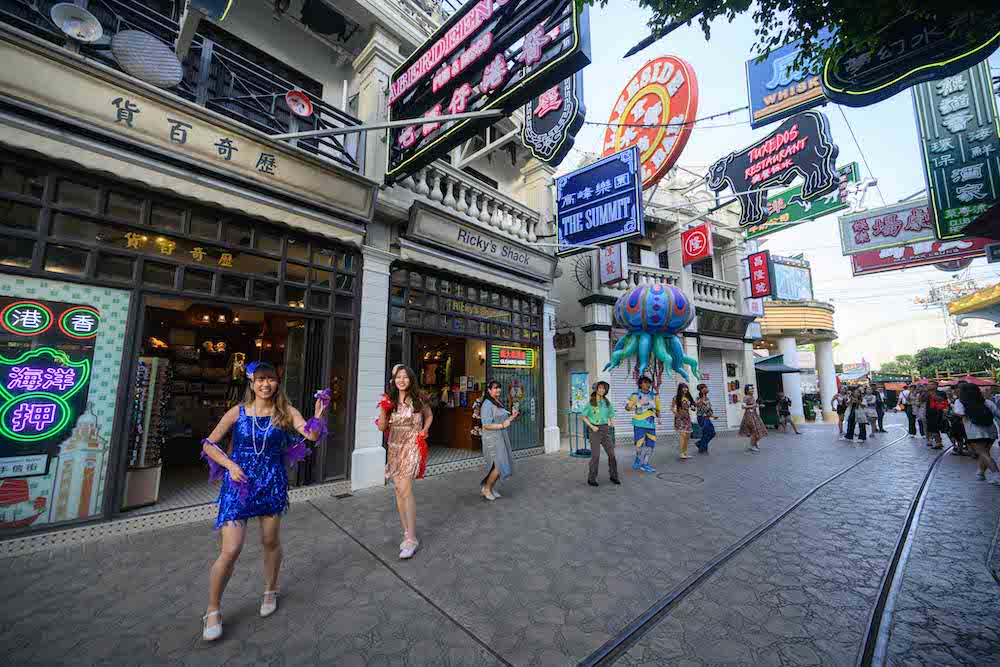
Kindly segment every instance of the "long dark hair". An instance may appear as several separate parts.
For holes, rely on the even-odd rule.
[[[604,384],[604,396],[600,397],[610,406],[611,402],[608,398],[608,394],[611,390],[611,385],[603,380],[599,380],[594,383],[594,391],[590,392],[590,403],[591,407],[597,407],[597,388]]]
[[[401,372],[406,372],[410,382],[407,392],[407,400],[415,413],[423,411],[423,403],[420,397],[422,392],[416,373],[409,366],[398,365],[395,372],[390,380],[388,395],[393,405],[390,411],[390,414],[395,411],[398,406],[399,396],[399,391],[395,381],[397,375]]]
[[[992,425],[993,421],[993,417],[992,413],[985,404],[985,400],[980,390],[976,385],[969,383],[963,383],[958,386],[959,399],[962,403],[966,414],[972,423],[978,426],[985,427]]]
[[[690,393],[688,385],[684,383],[679,383],[674,401],[675,405],[680,409],[683,397],[686,395],[690,403],[694,405],[695,401]]]
[[[279,382],[273,398],[271,425],[283,430],[293,430],[293,422],[291,412],[291,406]],[[278,373],[274,366],[265,362],[252,362],[248,367],[247,375],[249,380],[245,389],[242,404],[245,410],[253,406],[256,398],[256,394],[253,388],[255,378],[270,376],[278,379]]]
[[[502,402],[498,401],[491,396],[490,391],[493,387],[500,388],[502,392],[502,384],[498,381],[492,380],[487,383],[484,395],[484,399],[489,401],[499,408],[506,409]]]

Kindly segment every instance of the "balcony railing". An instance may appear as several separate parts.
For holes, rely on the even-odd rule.
[[[692,297],[695,303],[708,309],[734,313],[741,313],[739,289],[737,284],[697,275],[692,275],[693,291]]]
[[[322,85],[269,57],[265,52],[206,23],[199,30],[183,63],[185,77],[171,92],[264,133],[277,134],[360,125],[360,121],[322,100]],[[152,9],[148,5],[169,7],[171,3],[148,0],[144,3],[133,0],[89,0],[87,7],[102,24],[104,35],[97,43],[79,45],[62,33],[49,18],[52,0],[0,0],[0,21],[57,44],[79,49],[81,53],[111,67],[121,70],[110,49],[110,40],[116,33],[126,30],[138,30],[155,36],[172,48],[179,30],[179,24],[173,19]],[[362,133],[348,135],[344,138],[332,137],[294,140],[291,144],[355,172],[363,172],[364,139]],[[313,114],[306,118],[292,114],[285,102],[284,95],[291,89],[300,90],[313,104]],[[238,48],[244,55],[222,45],[218,39],[223,36],[230,47]],[[251,59],[247,55],[275,66],[270,70]]]
[[[481,182],[441,161],[436,161],[401,181],[393,190],[400,190],[408,199],[423,198],[444,208],[449,212],[479,225],[491,227],[495,230],[522,241],[535,242],[541,231],[539,214],[486,184]]]
[[[656,268],[629,263],[627,279],[609,287],[622,291],[626,291],[643,284],[648,284],[663,283],[671,285],[678,285],[680,281],[680,275],[678,271]]]

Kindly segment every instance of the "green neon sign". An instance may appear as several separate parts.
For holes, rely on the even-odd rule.
[[[53,318],[51,310],[46,306],[37,302],[24,300],[11,303],[0,312],[0,324],[9,332],[22,336],[32,336],[45,332],[51,326]]]
[[[10,359],[0,354],[0,367],[10,367],[0,380],[0,397],[9,402],[26,395],[54,388],[62,388],[61,398],[66,401],[88,385],[91,364],[89,359],[72,362],[66,352],[50,347],[44,347],[25,352],[15,359]],[[38,370],[42,372],[40,376],[34,374],[29,377],[20,374],[14,378],[14,368],[23,366],[42,356],[49,356],[53,363],[45,365],[41,368],[31,368],[32,371]],[[64,369],[72,369],[76,371],[70,380]],[[45,371],[58,368],[62,373],[49,373],[47,378]],[[13,389],[22,389],[26,393],[14,393]]]
[[[5,403],[0,408],[0,432],[4,437],[17,442],[33,442],[46,439],[65,428],[71,419],[71,408],[64,398],[48,392],[34,392],[20,396]],[[36,426],[42,426],[27,433],[28,429]],[[19,406],[26,406],[19,410]]]

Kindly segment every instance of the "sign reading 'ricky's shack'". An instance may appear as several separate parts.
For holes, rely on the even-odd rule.
[[[426,119],[419,123],[389,130],[387,182],[391,183],[406,177],[495,122],[496,118],[435,122],[436,116],[497,109],[510,113],[590,63],[589,22],[587,8],[578,9],[573,0],[472,0],[455,13],[423,46],[412,54],[389,78],[389,119]]]

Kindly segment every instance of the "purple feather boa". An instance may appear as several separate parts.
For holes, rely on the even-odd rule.
[[[326,421],[315,417],[312,417],[305,423],[304,428],[305,433],[311,436],[314,436],[318,439],[327,434]]]
[[[304,439],[294,444],[287,447],[285,451],[286,465],[294,465],[303,461],[312,454],[312,450],[308,448]]]
[[[240,504],[245,504],[249,499],[256,487],[251,481],[239,482],[235,482],[230,477],[230,482],[237,490],[237,499]]]
[[[226,469],[208,456],[206,452],[202,451],[200,458],[204,460],[208,465],[209,469],[209,477],[208,482],[211,483],[222,481],[224,478],[226,473]],[[207,442],[215,446],[214,444],[206,440],[203,444]]]

